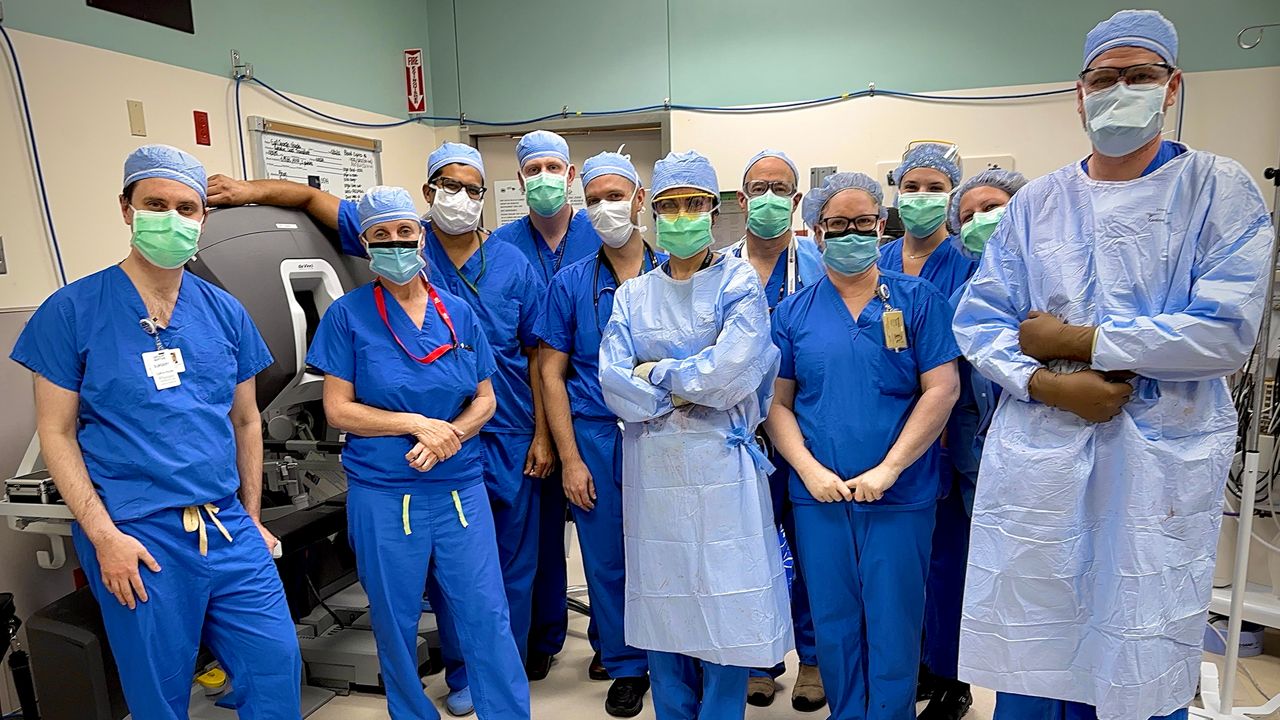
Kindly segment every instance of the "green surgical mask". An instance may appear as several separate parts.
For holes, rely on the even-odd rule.
[[[764,194],[750,198],[747,208],[746,227],[752,234],[761,239],[772,239],[781,236],[790,228],[793,205],[791,198],[775,195],[771,190]]]
[[[1005,214],[1006,208],[1002,206],[989,211],[976,213],[972,216],[971,220],[963,225],[960,233],[963,246],[970,251],[979,254],[983,252],[987,242]]]
[[[948,193],[915,192],[899,195],[898,204],[899,214],[905,229],[912,237],[922,239],[931,236],[945,220],[949,197]]]
[[[157,212],[134,209],[132,224],[132,243],[149,263],[164,269],[178,269],[196,255],[202,222],[181,215],[175,210]]]
[[[544,217],[549,217],[555,215],[565,206],[567,199],[567,176],[545,172],[525,178],[525,192],[527,204],[536,213]]]
[[[682,214],[673,217],[658,215],[656,224],[657,232],[657,243],[659,248],[680,259],[687,259],[695,256],[712,244],[712,224],[711,213],[707,212],[691,215]]]

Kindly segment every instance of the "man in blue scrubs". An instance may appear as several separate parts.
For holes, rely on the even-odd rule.
[[[496,229],[492,239],[510,243],[526,255],[546,287],[563,268],[599,252],[601,242],[584,211],[575,213],[568,201],[568,191],[577,174],[570,160],[567,142],[560,135],[542,129],[523,135],[516,148],[520,182],[530,211],[528,215]],[[539,523],[539,558],[534,593],[527,663],[528,676],[532,681],[545,678],[555,655],[562,650],[567,630],[567,582],[565,540],[566,503],[559,474],[554,471],[553,445],[542,408],[540,377],[533,377],[536,430],[525,472],[535,478],[546,478],[542,492]],[[596,622],[591,623],[593,647],[596,644]],[[598,676],[601,670],[593,660],[592,673]]]
[[[861,173],[838,173],[805,198],[804,221],[816,231],[828,276],[784,301],[773,314],[773,338],[783,357],[767,425],[769,434],[793,468],[791,486],[801,565],[807,577],[821,668],[833,720],[884,720],[913,717],[927,572],[940,473],[936,442],[959,392],[955,362],[959,354],[950,331],[950,310],[941,294],[928,281],[875,267],[884,217],[879,184]]]
[[[637,222],[646,197],[635,168],[627,157],[607,151],[591,158],[584,164],[583,179],[589,217],[604,244],[596,254],[565,267],[552,281],[546,305],[537,330],[547,418],[561,458],[564,490],[571,504],[583,554],[593,621],[597,625],[602,664],[614,681],[606,699],[605,710],[614,717],[632,717],[640,712],[649,686],[646,652],[626,645],[624,615],[626,573],[622,523],[621,433],[616,416],[604,404],[598,371],[601,333],[611,313],[615,289],[623,282],[653,269],[660,260],[645,244]]]
[[[786,297],[821,279],[824,275],[820,252],[810,238],[796,238],[792,231],[792,218],[803,197],[798,189],[798,172],[793,162],[781,151],[766,149],[754,156],[747,164],[737,197],[739,206],[746,215],[746,236],[730,249],[730,253],[747,261],[756,271],[763,285],[771,312]],[[791,588],[792,616],[800,667],[792,695],[793,708],[802,712],[815,712],[825,705],[826,699],[817,665],[817,652],[812,619],[802,573],[796,569]],[[791,470],[784,459],[776,451],[769,453],[776,470],[770,477],[774,515],[790,546],[795,545],[795,530],[787,488]],[[785,665],[767,669],[752,669],[748,687],[748,704],[768,707],[773,702],[777,687],[775,680],[785,672]]]
[[[261,524],[262,440],[254,377],[274,361],[241,303],[183,268],[195,254],[206,208],[206,171],[194,157],[171,146],[151,145],[139,148],[125,162],[120,205],[125,223],[132,227],[132,248],[125,261],[59,289],[39,307],[20,336],[10,357],[35,373],[37,423],[42,452],[60,494],[75,516],[72,538],[88,583],[99,604],[129,709],[137,719],[185,720],[197,653],[203,641],[231,675],[240,718],[300,720],[301,656],[282,586],[270,555],[277,541]]]
[[[494,512],[499,551],[510,610],[512,632],[523,654],[529,631],[533,582],[538,560],[538,506],[543,484],[525,476],[534,434],[534,398],[530,380],[532,371],[530,360],[537,342],[533,330],[546,291],[540,277],[522,254],[508,243],[495,242],[480,229],[481,201],[486,191],[482,159],[474,147],[446,142],[427,159],[428,179],[422,190],[432,209],[422,223],[426,234],[423,251],[431,281],[467,302],[475,310],[495,355],[497,371],[492,378],[497,404],[496,413],[479,434],[485,450],[486,482]],[[236,181],[222,176],[211,179],[211,203],[230,205],[253,203],[302,208],[325,225],[338,229],[344,253],[365,257],[360,239],[356,205],[310,187],[286,181]],[[465,670],[447,605],[429,582],[428,591],[439,622],[450,694],[449,710],[455,714],[468,714],[472,707]]]

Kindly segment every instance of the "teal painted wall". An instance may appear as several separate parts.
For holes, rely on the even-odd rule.
[[[723,105],[810,99],[864,88],[873,80],[879,88],[924,91],[1073,80],[1080,67],[1085,32],[1118,9],[1142,5],[1159,9],[1180,28],[1180,65],[1189,72],[1280,65],[1280,32],[1250,52],[1236,47],[1236,35],[1243,26],[1280,21],[1280,3],[1275,0],[947,0],[569,0],[428,0],[434,107],[438,115],[457,116],[459,75],[462,107],[471,119],[516,120],[557,112],[566,104],[573,110],[613,109],[671,101],[690,104]]]
[[[4,0],[4,24],[10,28],[57,38],[219,75],[230,76],[229,49],[239,49],[244,60],[254,65],[255,75],[278,89],[395,116],[405,116],[402,51],[407,48],[426,47],[428,36],[426,0],[193,0],[195,35],[188,34],[88,7],[85,0]]]

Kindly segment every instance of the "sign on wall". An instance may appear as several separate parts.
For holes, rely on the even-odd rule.
[[[406,102],[409,113],[425,113],[426,105],[423,52],[422,49],[406,49],[404,53]]]

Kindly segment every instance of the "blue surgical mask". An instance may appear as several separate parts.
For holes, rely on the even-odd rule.
[[[857,275],[874,265],[880,256],[879,237],[875,235],[864,235],[851,233],[842,236],[825,238],[822,256],[824,263],[834,271],[847,275]]]
[[[1108,157],[1121,157],[1137,151],[1159,135],[1163,126],[1166,85],[1131,86],[1119,81],[1112,88],[1086,95],[1083,102],[1086,116],[1086,130],[1096,151]]]
[[[418,248],[390,247],[371,246],[369,249],[371,270],[380,276],[398,285],[403,285],[409,282],[422,271],[425,266],[425,262]]]

